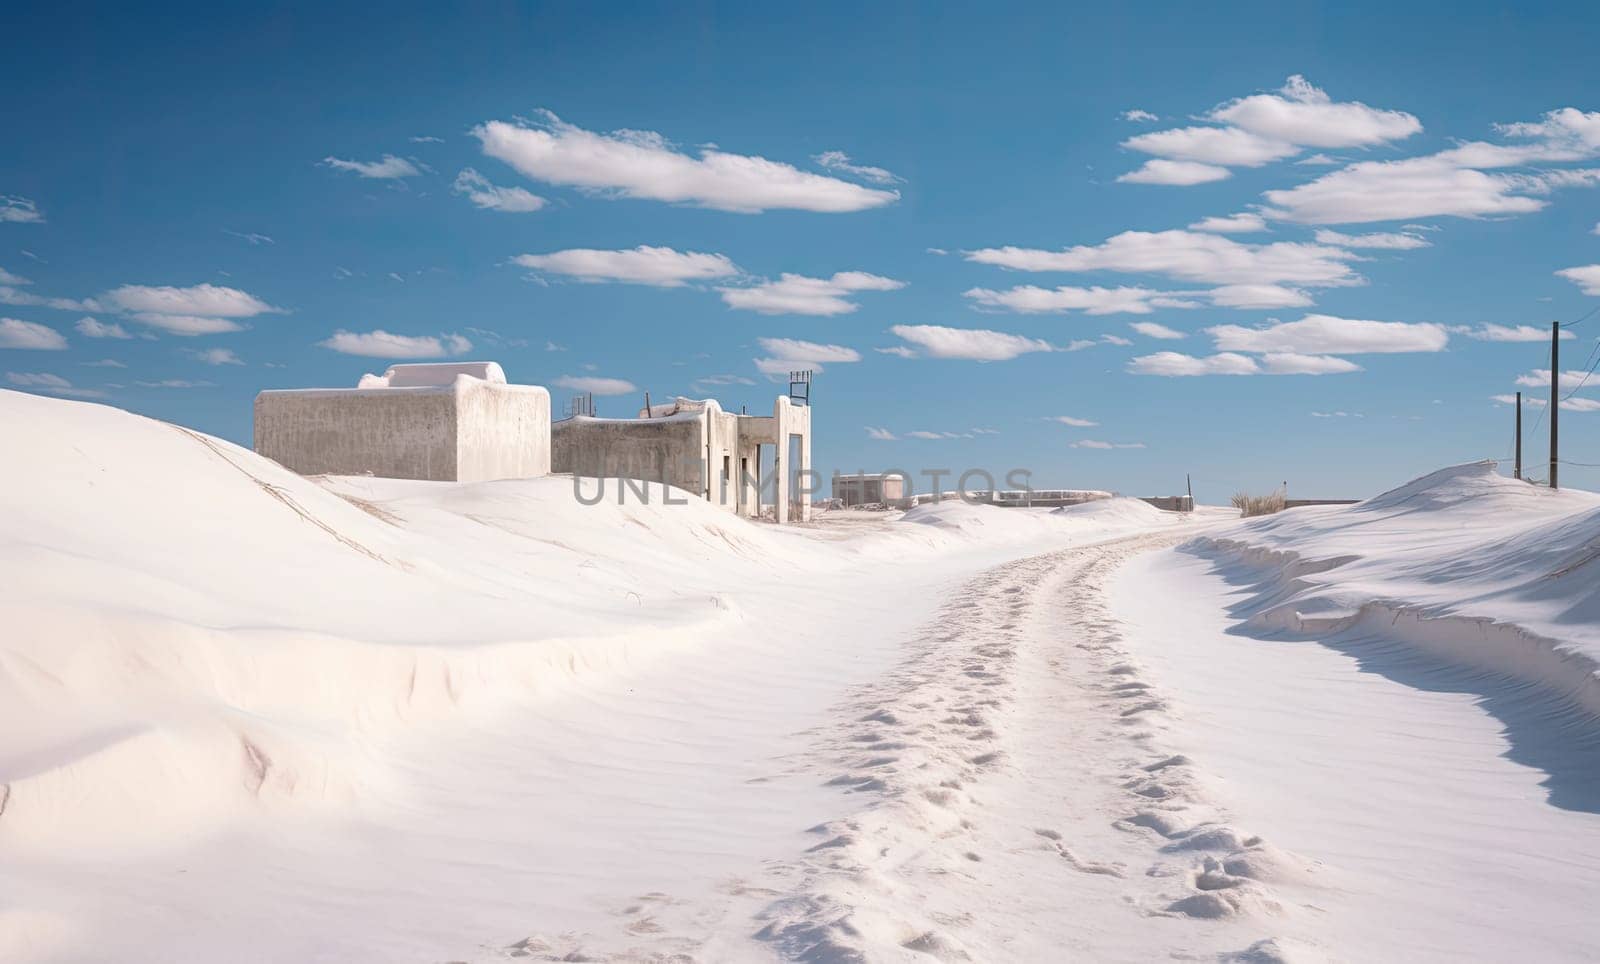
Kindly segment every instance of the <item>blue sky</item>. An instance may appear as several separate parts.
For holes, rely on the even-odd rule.
[[[1289,481],[1292,495],[1361,497],[1447,462],[1509,455],[1511,412],[1492,399],[1519,388],[1543,398],[1548,341],[1516,329],[1578,319],[1600,300],[1600,96],[1594,77],[1595,6],[1274,5],[1086,12],[1054,6],[765,10],[730,5],[588,8],[504,4],[464,13],[395,7],[382,15],[237,9],[6,11],[8,122],[0,159],[0,365],[5,387],[101,400],[249,444],[252,396],[263,388],[348,385],[398,359],[498,359],[513,380],[550,385],[558,406],[589,378],[622,393],[598,397],[601,414],[631,414],[643,396],[708,395],[763,411],[784,387],[763,373],[814,364],[818,468],[1030,467],[1039,486],[1100,486],[1143,495],[1178,491],[1187,471],[1206,500]],[[1564,457],[1600,464],[1598,376],[1563,411]],[[1561,367],[1583,371],[1600,334],[1600,315],[1572,328]],[[1600,488],[1600,469],[1569,467],[1564,482]],[[1529,410],[1528,463],[1542,462],[1544,438]]]

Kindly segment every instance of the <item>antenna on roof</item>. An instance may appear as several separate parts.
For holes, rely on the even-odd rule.
[[[592,393],[585,393],[572,396],[568,408],[568,417],[586,416],[593,417],[595,413],[595,407]]]
[[[790,371],[789,386],[789,398],[797,404],[809,406],[811,385],[813,370]]]

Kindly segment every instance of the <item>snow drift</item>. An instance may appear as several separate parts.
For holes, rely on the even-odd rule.
[[[1270,630],[1321,635],[1357,628],[1397,637],[1452,662],[1529,681],[1600,715],[1600,497],[1583,491],[1548,489],[1498,475],[1492,461],[1447,467],[1355,505],[1304,508],[1244,521],[1192,542],[1189,548],[1271,571],[1257,597],[1242,608],[1252,626]]]

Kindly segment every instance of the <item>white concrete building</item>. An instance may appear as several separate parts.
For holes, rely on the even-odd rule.
[[[629,479],[669,484],[739,514],[758,519],[769,508],[777,522],[805,521],[811,518],[811,409],[780,395],[770,417],[725,412],[716,400],[680,399],[642,411],[632,420],[577,415],[552,424],[552,470],[594,479]]]
[[[254,445],[257,452],[300,474],[374,475],[383,477],[446,481],[478,481],[545,476],[550,472],[550,395],[544,387],[508,384],[501,366],[493,362],[394,365],[383,376],[364,375],[355,389],[266,390],[256,397],[254,409]]]
[[[892,473],[835,475],[832,480],[832,497],[840,501],[846,507],[858,505],[886,505],[897,504],[906,497],[906,480],[902,474]]]

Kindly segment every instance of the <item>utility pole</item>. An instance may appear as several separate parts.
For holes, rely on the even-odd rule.
[[[1550,431],[1549,473],[1548,482],[1552,489],[1558,488],[1558,428],[1561,372],[1559,360],[1559,344],[1560,322],[1552,322],[1551,367],[1551,395],[1549,405]]]
[[[1516,394],[1515,415],[1515,458],[1514,479],[1522,480],[1522,394],[1519,390]]]

